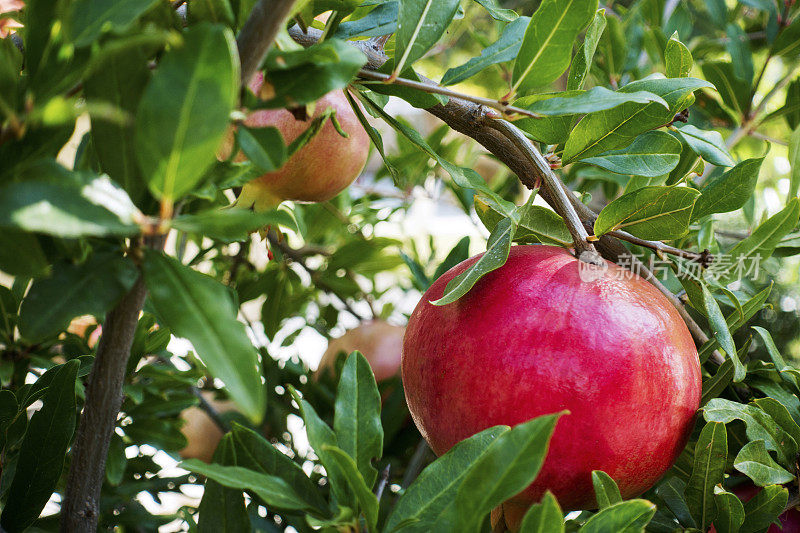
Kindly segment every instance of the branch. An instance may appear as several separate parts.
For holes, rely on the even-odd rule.
[[[560,181],[551,168],[549,164],[528,138],[516,127],[504,120],[491,120],[486,123],[494,129],[504,134],[525,156],[528,160],[538,171],[538,177],[542,182],[544,187],[551,192],[551,204],[557,213],[563,218],[572,236],[576,255],[583,261],[598,265],[602,265],[602,260],[592,244],[588,240],[588,233],[564,190],[560,185]]]
[[[141,276],[131,289],[105,318],[102,334],[86,390],[86,398],[72,450],[72,456],[61,513],[61,531],[65,533],[93,533],[97,530],[100,494],[105,474],[105,464],[109,446],[123,399],[122,388],[131,347],[140,312],[144,302],[146,290]]]
[[[708,250],[698,253],[685,250],[671,246],[660,241],[652,241],[639,238],[625,231],[617,230],[608,233],[616,238],[641,246],[648,248],[660,253],[666,253],[694,261],[706,267],[713,261],[713,257]]]
[[[359,313],[344,299],[337,294],[330,285],[319,279],[318,271],[312,267],[308,266],[305,260],[305,255],[298,250],[291,247],[283,240],[279,238],[271,229],[267,234],[268,243],[273,246],[281,250],[281,252],[293,262],[302,267],[309,275],[316,286],[325,292],[337,298],[343,306],[346,311],[361,322],[365,322],[369,319]]]
[[[240,32],[237,41],[241,64],[241,75],[242,85],[246,85],[259,67],[266,56],[269,49],[290,14],[296,0],[259,0],[252,10]]]
[[[458,98],[476,103],[499,111],[506,115],[512,115],[516,114],[534,118],[541,118],[541,115],[525,109],[505,104],[494,99],[470,95],[452,90],[442,86],[398,77],[393,78],[389,75],[364,69],[359,71],[358,76],[363,79],[379,81],[421,90],[430,93],[445,95],[445,96]]]
[[[536,148],[530,143],[531,153],[527,153],[490,123],[497,122],[489,116],[483,106],[458,98],[450,98],[447,104],[431,107],[426,110],[441,119],[453,129],[475,140],[501,161],[514,172],[523,184],[532,189],[540,185],[555,181],[583,223],[589,222],[593,225],[597,214],[575,197],[572,193],[554,173],[550,172],[549,163],[545,169],[536,164],[536,154],[543,158]],[[701,345],[708,341],[708,337],[688,313],[683,305],[672,293],[650,274],[650,281],[665,295],[681,314],[694,338]],[[608,235],[604,235],[595,244],[598,251],[605,258],[616,262],[621,255],[629,253],[619,240]],[[379,68],[387,59],[382,50],[377,49],[368,41],[353,41],[350,43],[366,54],[368,59],[367,68]],[[289,31],[291,37],[304,46],[308,46],[316,41],[322,33],[310,27],[307,34],[296,27],[292,27]],[[540,195],[551,207],[556,205],[555,195],[562,196],[558,191],[546,186],[540,190]],[[421,80],[426,84],[437,85],[432,81],[420,76]],[[712,356],[711,360],[721,363],[721,356],[717,352],[718,357]]]

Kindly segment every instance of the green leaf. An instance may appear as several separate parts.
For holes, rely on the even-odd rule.
[[[735,164],[719,132],[712,130],[702,130],[690,124],[675,129],[679,134],[687,143],[695,153],[710,163],[718,166],[727,167],[733,167]],[[753,159],[746,161],[755,161]]]
[[[235,23],[235,19],[232,7],[229,0],[195,0],[187,4],[188,10],[188,17],[191,22],[206,21],[225,24],[232,27]]]
[[[745,425],[746,434],[749,440],[763,440],[768,450],[777,452],[779,463],[783,465],[792,465],[798,450],[797,442],[785,431],[766,413],[754,405],[745,405],[721,398],[714,398],[703,409],[703,417],[710,422],[719,422],[727,424],[735,420],[741,420]]]
[[[597,0],[543,0],[531,18],[513,68],[511,93],[526,92],[534,88],[546,85],[558,78],[568,68],[571,57],[571,48],[578,34],[592,19],[597,9]]]
[[[423,532],[432,531],[437,519],[445,514],[446,510],[452,505],[458,489],[463,483],[471,466],[485,453],[490,444],[500,436],[510,431],[509,426],[495,426],[478,433],[458,443],[447,452],[424,469],[419,476],[403,493],[385,523],[384,531],[389,532],[401,531],[410,532]]]
[[[736,310],[726,318],[726,322],[730,331],[735,332],[754,316],[756,313],[762,309],[771,291],[772,285],[761,291],[741,306],[744,316]],[[702,346],[699,352],[699,358],[701,362],[705,362],[712,351],[720,347],[716,339],[712,339]]]
[[[666,74],[668,78],[688,77],[693,64],[693,59],[690,51],[679,39],[676,30],[667,42],[665,52]]]
[[[719,533],[737,533],[743,523],[745,516],[744,507],[742,503],[736,495],[730,492],[725,491],[721,486],[714,486],[714,500],[716,505],[717,513],[714,524],[715,529]]]
[[[788,144],[788,156],[791,167],[791,174],[790,189],[788,193],[789,198],[797,197],[800,189],[800,125],[790,133]]]
[[[236,319],[237,310],[227,288],[212,278],[183,265],[174,259],[152,250],[147,250],[144,263],[144,275],[151,301],[158,314],[160,323],[171,330],[174,335],[186,338],[190,341],[211,374],[225,383],[227,392],[247,417],[257,422],[264,414],[266,398],[265,387],[261,379],[258,355],[247,336],[243,324]]]
[[[707,287],[703,285],[702,290],[704,310],[709,322],[713,336],[721,347],[726,353],[734,365],[734,382],[741,382],[745,377],[746,373],[746,369],[738,357],[734,341],[724,316],[722,313],[716,300]]]
[[[241,124],[236,132],[237,141],[243,152],[254,166],[262,172],[271,172],[281,168],[288,158],[288,152],[282,136],[279,130],[273,127],[257,128],[248,128]]]
[[[469,236],[465,236],[453,247],[445,258],[436,269],[431,279],[437,279],[447,271],[469,257],[469,246],[470,240]]]
[[[749,106],[751,98],[750,84],[735,77],[733,66],[727,62],[716,61],[708,62],[703,62],[702,69],[704,77],[716,87],[719,93],[723,106],[731,110],[735,117],[742,117]]]
[[[795,476],[783,468],[774,461],[767,450],[763,440],[755,440],[747,443],[739,452],[734,460],[734,468],[746,475],[758,486],[763,487],[772,484],[782,484],[791,482]]]
[[[330,510],[317,484],[308,477],[299,465],[256,432],[234,422],[229,438],[232,454],[235,460],[228,466],[242,466],[257,472],[278,477],[289,483],[300,497],[316,509],[315,516],[325,517],[330,515]]]
[[[596,12],[592,21],[586,31],[585,38],[574,57],[571,65],[567,79],[567,91],[582,89],[592,64],[594,55],[601,37],[606,26],[605,9],[601,8]]]
[[[641,532],[650,521],[655,513],[656,507],[653,503],[642,499],[632,499],[609,506],[589,518],[579,531],[583,533],[605,533],[613,531],[617,533],[630,533]]]
[[[795,59],[800,51],[800,19],[795,18],[793,22],[779,33],[772,45],[772,55],[785,56],[791,59]]]
[[[375,378],[368,361],[360,352],[356,351],[349,355],[342,370],[335,401],[334,427],[339,448],[353,458],[361,475],[369,488],[373,486],[378,472],[372,465],[372,459],[378,460],[381,458],[383,449],[383,430],[380,417],[381,401]]]
[[[565,146],[562,159],[565,163],[599,154],[611,150],[627,146],[640,134],[663,125],[671,121],[675,114],[690,105],[693,100],[693,92],[698,89],[711,86],[708,82],[694,78],[650,78],[632,82],[618,90],[624,93],[633,93],[639,91],[651,92],[663,98],[668,103],[668,109],[656,101],[647,104],[627,103],[611,109],[592,113],[583,118],[573,130]]]
[[[136,119],[135,146],[139,165],[153,194],[168,201],[179,199],[194,188],[202,179],[205,172],[216,160],[215,152],[222,140],[229,123],[229,115],[236,103],[239,80],[237,53],[233,36],[229,29],[221,26],[202,23],[184,32],[182,45],[167,52],[161,60],[140,101]]]
[[[459,0],[400,0],[399,7],[397,31],[395,35],[396,41],[394,71],[399,73],[419,59],[435,44],[439,41],[455,15],[459,5]]]
[[[703,531],[710,525],[716,514],[716,508],[714,498],[714,486],[722,482],[727,458],[727,431],[724,423],[710,422],[703,427],[696,445],[692,473],[684,491],[686,502],[696,523]]]
[[[771,526],[783,512],[788,502],[788,490],[778,485],[771,485],[764,488],[752,498],[744,503],[745,519],[738,533],[755,533],[761,531]]]
[[[727,260],[723,263],[713,263],[708,271],[711,276],[724,285],[741,278],[762,262],[769,258],[782,238],[796,226],[800,215],[800,199],[794,198],[788,202],[785,208],[765,221],[749,236],[735,245],[727,254]]]
[[[246,510],[242,488],[228,488],[221,485],[211,479],[207,479],[204,486],[203,495],[198,508],[200,516],[198,526],[198,533],[211,533],[245,531],[250,528],[250,522]],[[213,463],[224,466],[236,466],[236,454],[233,449],[231,434],[224,435],[214,452]]]
[[[592,481],[597,501],[598,507],[602,509],[621,502],[622,498],[618,487],[616,483],[609,475],[602,471],[594,470],[592,473]]]
[[[15,228],[28,231],[45,233],[60,237],[105,236],[113,235],[126,236],[134,235],[140,231],[136,221],[141,215],[126,194],[106,177],[98,177],[87,180],[62,169],[67,174],[57,175],[62,171],[54,169],[54,164],[36,168],[41,171],[52,172],[51,179],[12,183],[0,189],[0,226]]]
[[[512,22],[519,17],[516,12],[511,9],[504,9],[499,6],[497,0],[474,0],[479,4],[484,7],[493,19],[504,22]]]
[[[519,533],[564,533],[564,520],[562,511],[554,495],[548,490],[543,497],[540,503],[533,504],[526,513],[520,525]]]
[[[359,504],[360,509],[366,519],[368,532],[375,532],[378,518],[378,501],[376,495],[370,490],[368,486],[351,456],[338,447],[325,445],[324,444],[323,449],[326,455],[328,462],[326,468],[333,469],[335,464],[336,468],[347,482],[354,493]]]
[[[738,24],[732,22],[727,24],[726,29],[727,39],[726,48],[731,57],[733,70],[735,77],[748,83],[752,83],[754,71],[752,52],[749,44],[750,38]]]
[[[508,258],[515,231],[517,226],[515,222],[508,218],[504,218],[494,228],[487,243],[487,250],[471,265],[466,270],[449,281],[441,298],[430,302],[434,305],[444,305],[454,302],[467,293],[482,276],[503,266]]]
[[[179,467],[192,472],[203,475],[225,487],[250,491],[264,501],[267,505],[286,510],[296,510],[310,512],[314,511],[314,507],[304,500],[289,483],[279,477],[260,473],[238,466],[224,466],[216,464],[207,464],[196,459],[190,459],[180,463]]]
[[[299,409],[306,426],[306,432],[310,444],[320,459],[327,472],[332,491],[339,505],[354,508],[358,497],[353,492],[346,475],[342,470],[337,459],[331,457],[327,448],[338,448],[337,436],[334,432],[319,416],[309,402],[301,398],[295,389],[291,385],[289,389]]]
[[[641,238],[665,240],[677,238],[687,233],[692,209],[699,194],[696,190],[685,187],[647,186],[626,194],[609,203],[600,213],[594,224],[595,235],[599,236],[612,231],[623,229]]]
[[[662,104],[665,109],[668,107],[666,102],[658,95],[645,91],[626,92],[614,91],[598,86],[586,91],[575,91],[574,94],[564,93],[569,95],[543,99],[531,99],[531,103],[526,105],[526,100],[532,97],[524,97],[516,101],[515,105],[544,116],[561,116],[595,112],[614,108],[623,104],[631,102],[643,104],[653,102]]]
[[[292,213],[282,208],[261,212],[254,212],[248,209],[232,208],[225,208],[211,210],[190,215],[181,215],[170,221],[173,228],[189,233],[195,233],[228,242],[247,240],[249,234],[267,226],[282,226],[297,232],[297,223]]]
[[[761,165],[765,157],[745,160],[726,172],[713,178],[704,186],[698,199],[692,216],[693,220],[699,219],[713,213],[729,212],[741,208],[753,194],[758,178]]]
[[[91,132],[92,144],[102,170],[123,187],[134,200],[138,200],[144,190],[144,183],[136,160],[136,148],[134,143],[135,127],[133,120],[139,103],[150,76],[146,55],[141,48],[126,48],[107,55],[84,81],[84,94],[89,105],[107,103],[128,114],[132,118],[124,122],[108,120],[101,116],[91,116]]]
[[[77,47],[87,46],[95,41],[105,32],[122,33],[126,31],[144,14],[157,4],[158,0],[76,0],[70,3],[64,22],[64,29],[67,40]]]
[[[532,139],[548,144],[563,144],[569,136],[574,121],[579,115],[571,114],[569,115],[548,117],[544,116],[537,118],[523,117],[514,121],[514,125],[521,129]],[[568,92],[537,94],[525,96],[513,102],[516,107],[526,108],[536,102],[556,98],[562,98],[566,100],[573,95],[580,95],[581,91],[566,91]]]
[[[638,136],[631,145],[623,149],[610,151],[596,156],[583,159],[584,162],[596,165],[616,173],[648,177],[655,177],[667,174],[676,167],[680,159],[681,145],[679,141],[667,133],[659,131],[651,131]]]
[[[752,403],[765,413],[798,443],[800,443],[800,427],[794,419],[789,411],[789,407],[795,405],[791,402],[788,402],[783,398],[778,395],[775,397],[766,397],[753,400]],[[796,464],[785,465],[792,470],[796,470]],[[792,395],[787,390],[787,394]]]
[[[774,342],[770,333],[762,327],[758,326],[752,326],[752,329],[758,333],[764,344],[770,359],[783,380],[791,385],[796,392],[800,392],[800,378],[798,378],[798,370],[786,363]]]
[[[562,413],[552,415],[542,416],[518,425],[501,435],[489,445],[485,453],[472,465],[457,492],[453,507],[455,522],[455,531],[468,532],[478,532],[484,518],[493,508],[522,491],[534,480],[544,461],[552,433],[559,418]]]
[[[21,335],[31,342],[40,342],[56,335],[66,329],[73,317],[90,314],[102,319],[106,314],[134,284],[139,275],[137,268],[130,260],[120,255],[105,253],[92,254],[87,261],[79,265],[61,263],[54,268],[52,277],[35,280],[20,308],[19,325]]]
[[[12,276],[36,277],[44,274],[48,267],[48,261],[36,236],[30,233],[7,228],[0,232],[0,270]]]
[[[339,39],[329,39],[304,49],[281,50],[273,49],[265,61],[265,81],[271,85],[275,92],[274,96],[266,103],[259,102],[259,106],[273,108],[296,107],[313,102],[329,92],[347,87],[353,80],[357,73],[366,63],[367,59],[363,52]]]
[[[663,500],[667,507],[677,519],[682,526],[689,528],[696,528],[697,526],[684,497],[686,483],[682,480],[676,477],[671,477],[666,481],[659,484],[655,491],[657,496]]]
[[[520,48],[522,39],[529,21],[529,17],[520,17],[505,26],[498,40],[482,50],[480,56],[472,58],[462,65],[448,69],[440,83],[445,86],[460,83],[488,67],[495,64],[509,61],[515,58]]]
[[[396,32],[397,27],[398,9],[398,1],[389,1],[378,5],[366,16],[357,20],[350,20],[342,22],[336,30],[333,36],[342,39],[349,39],[353,37],[373,37],[392,34]]]
[[[73,360],[64,364],[55,372],[43,398],[43,407],[34,413],[30,420],[20,451],[4,508],[0,520],[0,524],[7,531],[22,531],[32,524],[41,513],[51,496],[61,476],[65,457],[74,431],[76,419],[76,408],[75,385],[79,361]]]

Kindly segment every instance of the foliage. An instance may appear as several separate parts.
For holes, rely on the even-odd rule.
[[[413,302],[442,273],[478,250],[488,252],[452,281],[438,305],[451,305],[505,261],[513,243],[573,244],[568,224],[480,145],[443,124],[431,129],[417,112],[455,99],[401,83],[433,77],[454,91],[493,103],[492,121],[508,103],[527,112],[509,117],[586,207],[600,213],[588,225],[596,236],[623,236],[630,251],[656,271],[709,336],[699,349],[703,375],[702,409],[691,437],[675,465],[657,485],[635,498],[624,497],[609,474],[592,473],[599,510],[570,512],[551,493],[526,513],[521,531],[693,531],[764,531],[789,505],[796,505],[800,438],[800,340],[797,333],[800,184],[800,2],[695,0],[556,1],[310,0],[298,2],[260,67],[272,92],[240,88],[240,38],[256,0],[133,1],[129,0],[33,0],[0,4],[0,76],[0,499],[4,531],[56,530],[65,496],[89,375],[114,341],[109,319],[143,282],[147,295],[124,367],[123,402],[110,438],[99,508],[99,527],[151,532],[171,522],[191,531],[488,531],[490,511],[531,483],[541,466],[560,413],[480,432],[434,460],[407,414],[399,378],[376,384],[367,360],[358,351],[341,358],[333,374],[312,375],[307,339],[327,339],[373,317],[405,324]],[[261,214],[230,207],[232,192],[263,172],[279,168],[336,114],[329,113],[289,145],[276,129],[244,127],[243,119],[250,110],[289,108],[300,117],[327,91],[345,89],[378,154],[357,185],[327,203],[291,204]],[[189,458],[175,468],[186,443],[181,414],[198,404],[201,391],[236,403],[217,420],[226,429],[211,464]],[[463,215],[456,238],[444,237],[437,227],[397,231],[425,203]],[[716,256],[707,269],[685,257],[655,252],[651,240]],[[305,48],[292,39],[292,26],[321,30],[322,41]],[[175,509],[164,494],[191,494],[190,485],[203,485],[202,497]],[[736,497],[737,485],[750,482],[764,489],[749,502]],[[367,62],[365,40],[387,55],[383,68]],[[365,66],[390,76],[389,83],[358,75]],[[330,10],[326,23],[313,18]]]

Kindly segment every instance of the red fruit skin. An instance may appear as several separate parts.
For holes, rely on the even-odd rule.
[[[278,128],[288,145],[309,127],[312,119],[318,117],[329,108],[333,108],[342,130],[349,134],[348,138],[341,136],[330,121],[326,121],[320,131],[302,148],[291,157],[281,169],[263,175],[247,184],[250,188],[257,187],[278,200],[292,200],[312,202],[328,201],[346,188],[356,179],[365,165],[369,152],[369,138],[349,104],[343,91],[332,91],[316,102],[313,114],[307,121],[297,120],[292,113],[285,109],[253,111],[244,122],[247,126],[257,128],[270,126]],[[257,95],[263,83],[263,74],[257,73],[249,85]]]
[[[516,527],[525,509],[551,489],[564,509],[584,509],[596,507],[590,471],[603,470],[616,480],[624,497],[634,497],[649,488],[668,470],[686,444],[701,397],[701,376],[696,347],[681,317],[662,294],[645,280],[611,263],[602,278],[587,283],[580,279],[578,260],[562,248],[534,245],[512,247],[507,264],[483,277],[466,295],[454,303],[438,307],[428,303],[441,297],[447,282],[473,264],[479,256],[466,260],[443,275],[426,292],[410,318],[404,342],[402,372],[407,402],[416,425],[438,456],[474,433],[498,424],[515,425],[540,415],[570,410],[557,424],[544,465],[535,482],[505,505],[519,509],[510,527]]]
[[[779,520],[782,525],[782,529],[774,524],[768,528],[767,533],[800,533],[800,510],[793,508],[779,516]],[[731,491],[743,502],[747,502],[759,492],[761,489],[748,481],[735,487]],[[716,530],[712,523],[708,533],[716,533]]]

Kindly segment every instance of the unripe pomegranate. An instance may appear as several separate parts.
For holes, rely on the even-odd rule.
[[[551,489],[564,509],[588,509],[596,506],[590,471],[603,470],[617,482],[624,497],[634,497],[649,488],[668,470],[686,444],[701,396],[701,376],[696,347],[680,315],[657,289],[639,277],[611,263],[593,276],[583,276],[590,267],[563,249],[546,245],[514,246],[505,265],[483,277],[467,294],[452,304],[436,307],[429,302],[441,298],[447,283],[478,260],[478,255],[445,272],[426,292],[410,318],[404,342],[402,372],[407,402],[415,423],[436,454],[443,454],[459,441],[497,424],[515,425],[541,415],[569,410],[557,423],[544,464],[536,480],[527,489],[504,504],[507,525],[516,530],[526,509]]]
[[[340,337],[331,340],[320,362],[317,373],[333,368],[338,354],[342,352],[348,354],[355,350],[359,351],[365,356],[371,367],[378,383],[398,375],[400,371],[402,347],[405,328],[393,325],[381,320],[373,320],[364,323],[355,328],[348,331]]]
[[[181,431],[187,440],[187,445],[179,452],[181,457],[185,459],[196,458],[209,464],[217,447],[223,436],[223,432],[205,411],[199,407],[191,407],[183,411],[180,416],[183,421]],[[220,414],[235,410],[235,404],[229,400],[216,400],[213,393],[205,390],[202,394],[205,400]]]
[[[304,146],[290,157],[288,161],[277,171],[267,173],[245,184],[237,201],[237,205],[258,210],[265,210],[275,206],[284,200],[315,202],[327,201],[341,192],[357,178],[366,163],[369,151],[369,138],[350,105],[343,91],[339,90],[328,93],[315,103],[313,114],[306,120],[299,120],[287,109],[253,111],[244,122],[247,127],[258,128],[271,126],[278,128],[287,144],[293,141],[308,128],[312,120],[331,108],[335,111],[335,116],[341,128],[349,137],[344,137],[336,129],[330,120],[326,121],[319,132]],[[250,83],[250,88],[258,95],[263,83],[263,75],[259,72]]]

